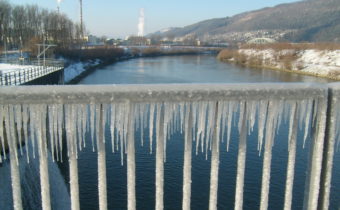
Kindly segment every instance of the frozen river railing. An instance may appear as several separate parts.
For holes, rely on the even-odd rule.
[[[23,209],[21,198],[20,176],[18,166],[23,147],[34,156],[37,149],[39,160],[42,206],[44,210],[51,209],[47,154],[51,153],[53,161],[62,161],[62,150],[66,148],[69,160],[71,208],[75,210],[80,209],[79,200],[78,171],[77,160],[78,154],[86,146],[91,146],[98,154],[98,186],[99,210],[107,209],[106,163],[105,141],[111,141],[113,151],[120,150],[122,160],[127,155],[127,206],[129,210],[136,209],[135,170],[135,130],[149,128],[150,153],[152,151],[152,143],[156,145],[156,154],[155,209],[163,209],[164,163],[166,159],[166,150],[167,140],[172,133],[179,131],[184,133],[184,152],[182,208],[186,210],[190,209],[191,195],[191,160],[193,151],[206,153],[211,152],[211,162],[209,210],[217,209],[217,199],[220,143],[226,140],[227,150],[229,149],[231,122],[237,117],[239,134],[236,185],[235,196],[235,209],[242,209],[246,158],[247,136],[254,128],[255,121],[258,125],[258,146],[259,154],[263,155],[262,182],[260,204],[260,209],[267,209],[270,183],[272,151],[275,135],[282,121],[286,119],[289,123],[288,153],[284,209],[291,209],[295,168],[297,133],[299,126],[305,132],[301,141],[305,142],[308,132],[313,132],[305,189],[304,209],[328,209],[334,151],[339,142],[339,131],[340,109],[338,101],[340,97],[340,84],[336,83],[330,85],[310,84],[277,84],[263,84],[155,85],[68,86],[0,87],[0,118],[3,122],[0,126],[0,144],[3,151],[0,161],[8,158],[4,149],[8,147],[11,170],[13,205],[15,210]],[[105,139],[104,131],[106,123],[110,125],[111,139]],[[93,145],[85,145],[85,134],[89,130]],[[27,162],[32,161],[27,154]],[[63,139],[64,130],[67,138]]]

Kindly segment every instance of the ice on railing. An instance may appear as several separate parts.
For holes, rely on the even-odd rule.
[[[210,151],[217,151],[212,148],[222,142],[226,141],[226,148],[228,152],[230,143],[237,143],[236,139],[231,139],[233,122],[238,122],[238,130],[244,141],[240,141],[239,147],[244,149],[238,158],[245,158],[245,148],[247,135],[252,132],[257,121],[258,133],[258,147],[259,155],[264,154],[261,200],[261,209],[267,209],[270,180],[271,156],[272,147],[275,143],[275,135],[279,128],[282,120],[289,119],[289,131],[288,148],[290,156],[288,163],[287,187],[285,204],[289,210],[291,204],[295,157],[297,128],[303,130],[304,136],[302,140],[304,145],[310,130],[318,124],[319,116],[321,107],[318,99],[308,99],[304,100],[279,100],[239,101],[235,100],[227,101],[173,102],[143,103],[123,102],[108,104],[70,104],[0,105],[0,119],[4,119],[0,126],[0,140],[2,151],[0,162],[8,158],[4,149],[8,147],[17,164],[23,146],[25,146],[28,153],[33,153],[33,158],[37,158],[34,152],[38,151],[39,157],[47,156],[48,150],[52,155],[53,161],[62,161],[63,149],[67,149],[68,158],[73,155],[77,158],[84,147],[92,147],[93,151],[101,152],[98,144],[111,142],[113,152],[120,152],[122,165],[125,155],[128,155],[129,144],[137,144],[139,141],[128,142],[129,135],[137,130],[143,131],[148,128],[150,147],[150,153],[153,153],[153,144],[162,144],[162,148],[156,147],[162,150],[163,160],[166,161],[167,140],[176,132],[192,133],[190,139],[186,138],[195,149],[196,154],[203,153],[207,156]],[[240,159],[239,169],[237,173],[237,189],[235,194],[242,197],[245,161]],[[85,139],[85,132],[90,132],[92,145],[87,145]],[[108,129],[112,139],[105,139],[105,124],[109,124]],[[217,197],[210,198],[211,203],[210,208],[215,210]],[[185,177],[191,181],[190,170],[186,170]],[[185,208],[190,208],[190,198],[186,196],[184,202],[189,203]],[[340,110],[338,107],[336,120],[339,125]],[[237,201],[238,209],[242,209],[242,199]],[[143,137],[142,133],[140,144],[144,146]],[[66,134],[66,139],[62,139],[64,129]],[[339,140],[340,133],[338,128],[336,134]],[[49,206],[49,201],[45,200],[43,204]],[[218,154],[216,164],[218,174]],[[217,193],[211,193],[212,196],[217,196]],[[18,187],[18,182],[12,185]],[[27,155],[27,162],[31,161]],[[184,167],[191,167],[190,163]],[[13,197],[20,197],[19,193]],[[15,149],[17,144],[20,150]],[[217,191],[217,187],[211,191]],[[49,199],[43,195],[43,199]]]

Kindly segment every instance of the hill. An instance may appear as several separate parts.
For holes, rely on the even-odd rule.
[[[340,0],[310,0],[284,4],[243,13],[230,17],[219,18],[206,20],[181,28],[171,28],[163,32],[154,33],[149,35],[151,37],[156,35],[165,38],[181,40],[188,39],[200,39],[201,41],[216,42],[232,42],[247,41],[254,38],[263,37],[272,38],[279,41],[290,41],[294,42],[311,41],[320,41],[324,42],[329,41],[340,42]]]

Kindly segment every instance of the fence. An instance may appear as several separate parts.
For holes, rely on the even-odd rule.
[[[27,61],[26,60],[25,65],[30,65],[25,68],[24,64],[22,68],[4,73],[0,73],[0,86],[4,86],[19,85],[23,84],[49,74],[63,69],[63,62],[55,60],[49,59],[47,60],[35,60]]]
[[[226,135],[229,143],[231,122],[238,115],[239,138],[235,200],[235,209],[243,209],[243,201],[247,140],[247,133],[252,130],[257,118],[258,130],[258,148],[263,154],[262,182],[260,204],[260,209],[267,209],[271,172],[272,149],[274,138],[282,118],[286,116],[289,120],[289,137],[284,209],[291,209],[294,183],[297,134],[298,125],[304,122],[304,141],[309,130],[312,129],[313,136],[306,180],[304,202],[304,209],[314,210],[319,209],[328,209],[334,151],[339,133],[340,109],[338,101],[340,97],[340,84],[336,83],[330,85],[308,84],[269,84],[197,85],[132,85],[86,86],[0,87],[0,119],[4,119],[4,126],[0,125],[2,149],[6,147],[2,130],[6,132],[10,158],[14,209],[22,209],[20,182],[20,174],[18,170],[18,160],[17,144],[21,146],[21,142],[36,142],[39,154],[42,206],[44,210],[51,209],[47,160],[47,152],[51,152],[53,158],[58,158],[63,147],[62,130],[65,129],[69,161],[71,206],[73,210],[79,209],[78,167],[77,162],[78,153],[84,145],[84,133],[90,128],[93,146],[97,145],[98,161],[98,186],[99,210],[107,209],[106,160],[104,129],[106,123],[110,123],[111,140],[113,145],[119,145],[122,157],[127,153],[127,206],[129,210],[136,209],[135,139],[134,134],[137,128],[149,127],[150,145],[155,138],[156,154],[155,209],[164,209],[164,167],[167,139],[177,129],[184,132],[184,152],[182,208],[186,210],[190,209],[191,199],[191,160],[193,146],[207,152],[211,149],[211,164],[209,210],[217,210],[217,201],[220,144],[222,136]],[[22,131],[23,137],[16,134]]]

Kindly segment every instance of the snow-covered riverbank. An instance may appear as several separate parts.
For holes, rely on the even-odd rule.
[[[307,49],[302,50],[292,49],[275,50],[273,49],[239,49],[237,50],[226,50],[221,52],[218,57],[223,61],[232,62],[247,66],[265,68],[288,71],[299,73],[312,75],[331,78],[331,79],[340,80],[340,50],[329,50]]]
[[[94,60],[93,60],[82,62],[74,62],[67,66],[64,70],[64,82],[67,83],[74,79],[87,70],[92,67],[94,67],[100,64],[102,62],[98,59]]]

